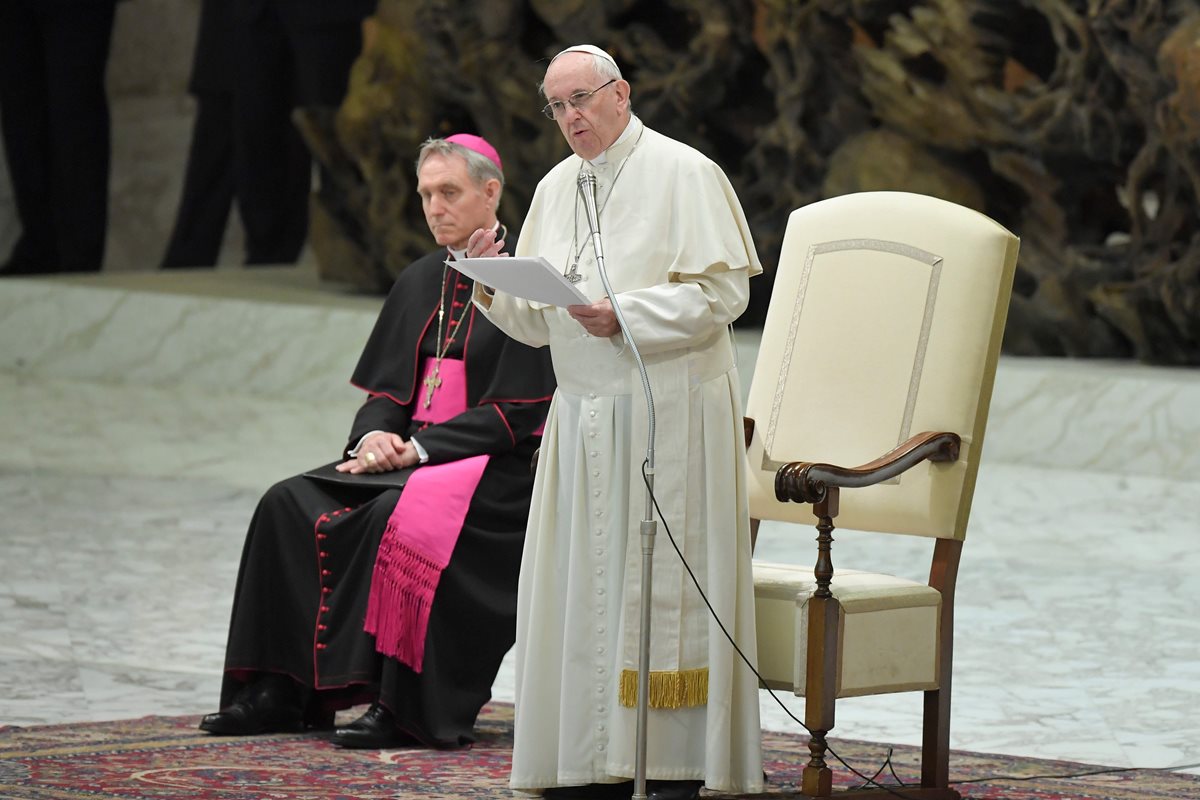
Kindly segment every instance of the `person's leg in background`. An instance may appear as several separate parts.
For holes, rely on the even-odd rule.
[[[294,96],[295,56],[286,38],[281,18],[272,3],[267,4],[251,19],[240,13],[236,18],[234,36],[235,71],[234,76],[234,134],[235,194],[246,237],[246,264],[290,264],[296,262],[306,239],[308,195],[311,183],[311,159],[291,119]]]
[[[45,69],[46,58],[43,37],[43,20],[35,0],[6,0],[0,3],[0,124],[21,234],[7,260],[0,269],[5,274],[27,274],[58,271],[58,258],[54,238],[50,178],[49,126]]]
[[[188,158],[183,191],[177,216],[162,264],[163,268],[184,267],[211,267],[217,262],[234,198],[233,97],[231,92],[195,92],[197,107]]]
[[[162,263],[163,267],[211,267],[217,263],[234,199],[233,117],[234,63],[233,36],[234,0],[202,0],[189,89],[196,102],[196,108],[182,193],[173,228]]]
[[[296,106],[337,109],[345,98],[351,69],[362,48],[362,20],[371,11],[371,5],[359,2],[357,7],[348,3],[335,18],[317,22],[301,19],[288,23],[288,33],[296,59]],[[339,190],[327,169],[318,162],[318,190],[327,205],[334,208],[342,206],[337,197]]]
[[[39,0],[49,18],[45,27],[46,80],[49,112],[50,170],[54,229],[61,271],[99,271],[102,267],[107,229],[111,146],[110,116],[105,81],[115,14],[116,0],[89,0],[85,2],[63,2],[59,0]]]

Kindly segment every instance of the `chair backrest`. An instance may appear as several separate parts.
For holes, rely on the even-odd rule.
[[[774,473],[783,462],[808,461],[855,467],[873,460],[922,431],[950,431],[962,436],[961,459],[951,464],[923,463],[885,484],[841,493],[837,525],[842,528],[960,539],[964,538],[1020,241],[1015,236],[982,213],[929,196],[899,192],[864,192],[829,199],[795,210],[789,218],[746,410],[755,425],[747,456],[752,517],[812,523],[811,505],[777,502],[774,492]]]

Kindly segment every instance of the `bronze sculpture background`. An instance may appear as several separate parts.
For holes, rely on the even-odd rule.
[[[633,86],[633,107],[649,124],[702,150],[725,168],[745,205],[763,262],[771,273],[789,211],[823,197],[869,189],[902,189],[940,196],[981,210],[1022,236],[1022,249],[1004,349],[1013,354],[1125,357],[1166,364],[1200,364],[1200,11],[1192,0],[529,0],[449,3],[444,0],[381,0],[344,104],[338,111],[309,109],[298,120],[315,152],[336,176],[336,185],[314,196],[312,238],[324,275],[376,290],[429,244],[412,175],[412,155],[423,138],[463,130],[481,133],[500,149],[509,180],[500,218],[516,229],[539,177],[568,151],[536,91],[548,57],[569,42],[589,41],[612,51]],[[758,281],[748,323],[760,319],[769,295],[769,275]]]

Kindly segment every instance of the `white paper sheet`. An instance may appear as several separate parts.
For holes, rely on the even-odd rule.
[[[506,257],[472,258],[457,260],[451,265],[457,270],[485,285],[502,292],[533,301],[562,307],[578,304],[589,305],[593,302],[585,295],[545,258],[540,257]]]

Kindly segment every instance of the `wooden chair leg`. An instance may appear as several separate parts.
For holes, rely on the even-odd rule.
[[[949,772],[949,736],[950,696],[948,676],[944,676],[942,689],[924,692],[922,755],[922,786],[929,788],[944,788],[948,786]]]
[[[832,771],[824,759],[827,749],[826,736],[835,723],[837,645],[840,605],[835,598],[814,598],[809,599],[808,618],[809,632],[807,674],[805,690],[805,724],[810,730],[809,748],[810,758],[802,773],[802,793],[816,797],[828,797],[832,791]]]
[[[817,589],[808,601],[808,645],[805,693],[805,723],[810,732],[810,760],[802,772],[802,793],[816,797],[828,797],[832,792],[832,771],[825,760],[827,733],[834,727],[837,690],[839,626],[841,613],[840,604],[830,591],[833,569],[831,554],[833,519],[838,514],[838,490],[832,488],[824,499],[814,504],[813,510],[818,519],[818,556],[814,571]]]
[[[930,788],[947,788],[949,784],[949,771],[951,692],[953,668],[955,587],[962,546],[962,541],[939,539],[935,546],[929,584],[942,594],[939,625],[939,638],[937,670],[939,689],[924,692],[922,752],[922,786]]]

